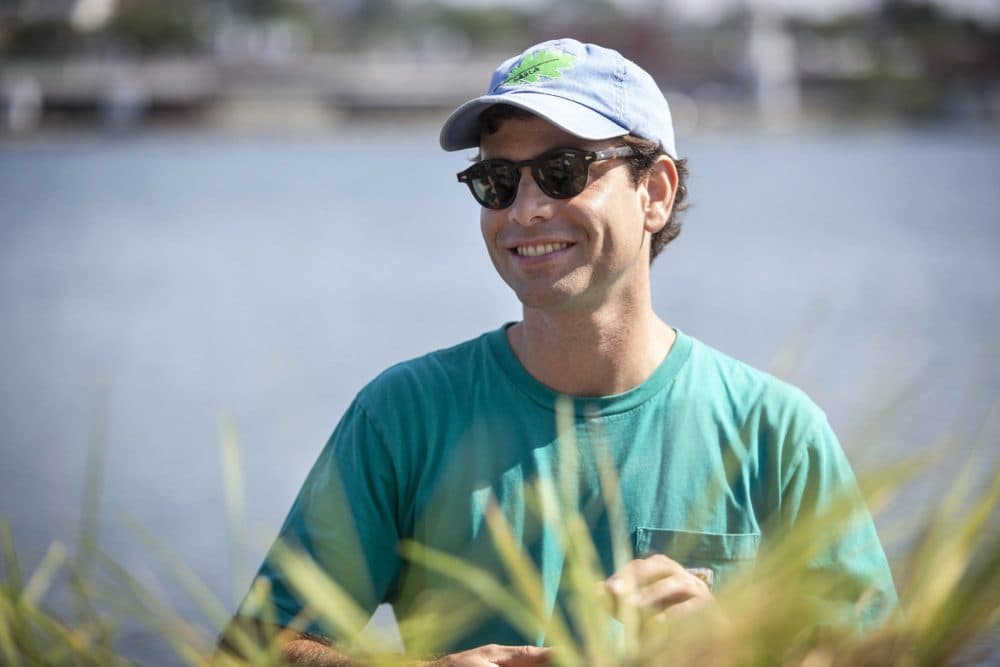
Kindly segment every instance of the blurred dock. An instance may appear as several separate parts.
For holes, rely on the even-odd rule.
[[[188,119],[225,127],[260,129],[275,127],[290,129],[312,129],[326,127],[346,117],[386,114],[441,112],[483,91],[484,73],[493,70],[497,57],[428,62],[371,55],[312,54],[277,62],[223,62],[208,57],[109,61],[80,59],[64,62],[22,62],[0,66],[0,107],[4,110],[6,129],[13,132],[27,131],[41,124],[43,116],[97,122],[115,127],[127,127],[149,117]]]
[[[88,129],[170,124],[283,132],[326,128],[346,120],[394,122],[440,114],[483,89],[486,76],[499,61],[527,45],[555,35],[572,35],[617,49],[643,66],[664,86],[680,129],[731,127],[734,123],[781,131],[818,123],[1000,126],[1000,12],[951,3],[883,2],[864,8],[829,11],[769,3],[737,3],[713,16],[684,10],[681,3],[612,1],[584,12],[585,4],[563,3],[553,12],[538,3],[484,3],[263,1],[253,2],[158,3],[153,0],[37,0],[0,4],[0,136],[56,127]]]

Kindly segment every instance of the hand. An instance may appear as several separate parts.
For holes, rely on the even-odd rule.
[[[613,615],[620,618],[623,605],[630,605],[636,608],[642,616],[662,620],[687,614],[715,603],[715,599],[705,581],[675,561],[661,553],[649,557],[632,560],[619,571],[603,582],[605,592],[611,597]]]
[[[433,667],[530,667],[548,664],[551,658],[551,648],[531,646],[508,646],[492,644],[471,649],[460,653],[448,655],[432,663]]]

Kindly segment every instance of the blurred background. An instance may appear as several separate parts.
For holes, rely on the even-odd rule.
[[[237,0],[154,2],[147,0],[5,0],[0,11],[0,54],[4,59],[1,96],[7,133],[22,134],[49,127],[190,127],[322,130],[359,117],[434,115],[481,91],[483,71],[530,44],[564,34],[607,44],[644,64],[669,92],[683,129],[728,127],[734,118],[778,126],[831,121],[997,123],[1000,116],[1000,5],[990,0],[601,0],[492,2],[488,0]]]
[[[455,105],[484,91],[495,65],[537,41],[566,35],[616,48],[655,74],[673,107],[680,153],[689,159],[691,202],[683,234],[653,265],[655,308],[667,321],[723,351],[795,382],[825,409],[860,474],[919,453],[933,453],[933,466],[876,516],[880,533],[893,560],[904,553],[919,514],[935,506],[963,464],[984,471],[996,458],[1000,366],[996,333],[1000,323],[1000,4],[990,0],[592,0],[588,2],[359,0],[0,0],[0,517],[10,523],[25,568],[31,570],[56,539],[74,551],[80,526],[90,525],[101,548],[194,624],[209,625],[133,524],[146,528],[233,610],[314,459],[355,392],[389,364],[475,336],[520,316],[517,302],[494,273],[479,237],[476,203],[454,179],[470,156],[444,153],[436,146],[439,124]],[[243,546],[226,514],[220,434],[230,422],[239,436],[248,536]],[[179,663],[154,635],[126,618],[118,633],[121,650],[147,664]],[[45,601],[73,617],[66,589],[56,588]],[[91,525],[83,508],[100,510]]]

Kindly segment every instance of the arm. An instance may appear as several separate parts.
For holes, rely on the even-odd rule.
[[[249,647],[243,642],[249,642],[253,649],[280,655],[287,662],[294,665],[309,665],[317,667],[357,667],[363,663],[339,650],[334,643],[324,636],[300,632],[289,628],[271,625],[254,618],[237,615],[219,637],[218,652],[245,659],[249,657]],[[241,631],[242,638],[236,634]]]
[[[397,484],[392,461],[380,435],[357,400],[345,414],[307,476],[251,588],[237,610],[237,617],[256,619],[272,627],[295,627],[315,635],[343,639],[337,632],[351,633],[351,628],[360,629],[381,602],[387,600],[403,566],[396,546],[401,538],[397,512]],[[332,619],[310,613],[307,609],[330,609],[326,602],[345,609]]]
[[[288,662],[294,665],[307,665],[311,667],[361,667],[362,662],[338,650],[335,644],[323,637],[290,631],[286,629],[280,635],[278,640],[281,645],[281,655]]]
[[[219,651],[242,657],[232,638],[233,626],[237,625],[252,637],[258,647],[275,646],[284,660],[293,665],[305,665],[311,667],[361,667],[367,663],[342,651],[326,636],[303,633],[287,628],[266,625],[258,620],[238,615],[220,638]],[[488,645],[428,661],[413,660],[412,667],[530,667],[549,664],[552,649],[533,646],[512,646]]]
[[[308,557],[357,605],[357,614],[371,614],[379,603],[385,601],[403,567],[396,547],[404,531],[399,518],[399,495],[406,492],[394,465],[398,462],[364,408],[356,400],[346,413],[304,483],[277,538],[279,542]],[[282,566],[279,550],[272,549],[257,576],[268,583],[264,605],[268,613],[261,612],[261,600],[248,595],[237,613],[236,621],[246,631],[248,623],[259,647],[272,646],[274,658],[279,654],[291,664],[346,667],[363,664],[362,660],[338,649],[337,638],[327,639],[329,628],[319,624],[306,625],[307,634],[288,629],[306,607],[301,596],[320,595],[319,591],[296,581]],[[432,664],[449,667],[470,667],[538,665],[547,663],[550,650],[532,646],[507,646],[489,645],[438,658]],[[234,647],[226,632],[219,647],[231,652]],[[271,619],[276,625],[264,624],[263,618]]]
[[[241,659],[250,659],[253,651],[263,651],[271,654],[280,653],[281,657],[292,664],[317,665],[328,665],[340,667],[353,667],[358,664],[348,656],[336,650],[330,641],[324,637],[299,632],[293,629],[270,625],[251,617],[236,615],[220,636],[217,647],[218,653],[232,656]],[[242,637],[237,636],[238,631],[242,631]]]
[[[898,601],[890,569],[873,522],[848,461],[830,425],[824,419],[811,433],[786,469],[780,493],[776,526],[779,534],[790,534],[804,526],[806,531],[825,526],[818,537],[828,537],[808,565],[809,572],[839,583],[837,590],[824,600],[833,615],[841,611],[856,619],[859,628],[869,628],[881,621],[897,607]]]
[[[459,653],[447,655],[431,661],[414,661],[411,667],[530,667],[538,665],[546,665],[550,662],[552,649],[533,646],[518,646],[486,645]],[[282,648],[282,656],[293,665],[307,665],[311,667],[360,667],[366,663],[337,651],[333,645],[320,639],[300,636],[296,638],[291,638]]]

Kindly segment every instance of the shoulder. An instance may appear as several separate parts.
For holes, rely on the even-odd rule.
[[[444,441],[452,430],[461,427],[464,410],[461,401],[471,393],[485,355],[489,354],[488,333],[474,339],[395,364],[382,372],[360,390],[338,424],[330,440],[329,448],[356,459],[377,456],[395,470],[398,479],[405,479],[405,471],[419,467],[433,443]]]
[[[692,392],[701,400],[713,406],[714,427],[722,434],[722,445],[741,460],[756,489],[758,507],[764,517],[776,510],[786,511],[807,493],[836,493],[836,489],[853,488],[854,480],[850,465],[824,411],[800,388],[720,352],[703,343],[694,340],[690,359]]]
[[[686,369],[690,390],[698,394],[700,399],[715,402],[731,410],[735,419],[758,419],[761,424],[776,428],[785,427],[805,430],[827,421],[825,413],[803,390],[773,375],[723,353],[699,340],[692,338],[691,352]]]
[[[713,423],[730,447],[739,447],[761,474],[783,476],[803,459],[830,458],[841,460],[843,454],[825,413],[803,390],[775,376],[729,356],[697,340],[692,340],[690,358],[684,369],[684,392],[698,405],[709,406]]]
[[[356,400],[368,413],[381,414],[390,409],[397,411],[409,406],[425,408],[429,405],[439,405],[466,394],[481,377],[484,370],[490,366],[489,338],[495,332],[488,332],[477,337],[449,347],[436,350],[423,355],[394,364],[379,374],[360,391]]]

